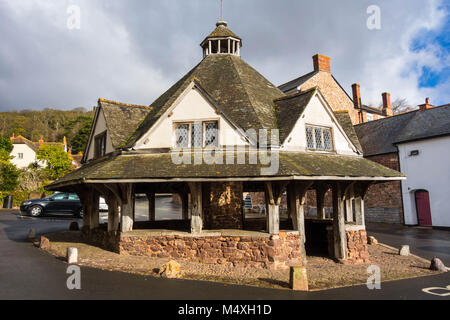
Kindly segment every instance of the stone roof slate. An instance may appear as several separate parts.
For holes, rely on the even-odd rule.
[[[104,158],[91,162],[61,178],[47,187],[49,191],[73,184],[100,182],[107,180],[167,180],[179,182],[198,178],[211,179],[244,178],[261,178],[261,168],[266,167],[259,164],[254,165],[248,164],[248,153],[246,153],[247,163],[238,165],[218,164],[209,165],[205,164],[175,164],[172,160],[170,153],[160,154],[149,154],[129,153]],[[292,177],[296,176],[319,177],[353,177],[382,178],[393,178],[405,176],[398,172],[361,157],[334,155],[313,154],[297,152],[279,152],[279,169],[277,174],[267,177]]]
[[[238,56],[223,54],[207,55],[199,64],[161,96],[151,105],[152,109],[144,120],[123,146],[132,147],[157,121],[170,107],[188,86],[194,81],[198,82],[202,88],[220,107],[223,112],[242,130],[268,128],[275,128],[276,122],[273,104],[274,99],[284,96],[284,93],[277,88],[259,73]]]
[[[374,155],[398,152],[395,144],[446,135],[450,135],[450,106],[444,106],[426,110],[419,110],[387,118],[356,125],[355,130],[361,143],[365,157]]]
[[[113,147],[116,149],[120,148],[123,144],[150,112],[152,108],[147,106],[134,105],[122,103],[104,99],[99,99],[98,106],[102,108],[106,120],[106,124],[110,135]]]

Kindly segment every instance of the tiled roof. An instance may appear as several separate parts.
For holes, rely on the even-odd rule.
[[[363,151],[363,150],[357,135],[349,114],[347,111],[335,111],[334,114],[336,117],[339,123],[346,133],[349,138],[352,142],[358,149],[358,150]]]
[[[361,143],[363,150],[365,156],[398,152],[394,144],[446,135],[450,135],[450,106],[443,106],[425,110],[418,110],[379,120],[369,122],[355,126],[355,130]]]
[[[135,105],[122,103],[104,99],[99,99],[98,104],[102,108],[106,121],[107,128],[110,135],[113,146],[116,149],[120,147],[146,117],[148,115],[152,108],[148,106]]]
[[[12,138],[11,139],[12,144],[24,144],[26,145],[36,152],[38,151],[39,147],[38,143],[35,143],[28,139],[20,135],[19,136]]]
[[[152,109],[145,119],[124,145],[126,147],[132,147],[156,122],[170,107],[186,88],[195,80],[220,107],[224,114],[228,117],[240,128],[244,130],[265,128],[270,129],[275,128],[276,122],[273,104],[274,99],[284,96],[283,92],[278,89],[259,73],[238,56],[214,54],[206,56],[199,64],[161,96],[151,105]]]
[[[296,123],[310,101],[316,91],[316,87],[312,89],[304,92],[298,93],[274,100],[274,104],[277,117],[277,125],[279,130],[280,138],[280,143],[282,144],[291,132],[293,129]]]
[[[281,85],[278,88],[285,93],[297,88],[310,79],[320,71],[313,71],[309,73],[302,76],[298,78]]]
[[[296,152],[279,152],[279,170],[275,175],[266,177],[261,176],[261,168],[266,167],[259,164],[252,165],[248,164],[249,154],[245,154],[247,164],[231,165],[225,163],[212,165],[202,164],[175,164],[170,153],[162,154],[141,154],[133,152],[104,158],[87,164],[63,177],[47,187],[48,190],[55,190],[73,184],[102,182],[106,180],[110,181],[133,180],[137,181],[141,180],[150,181],[170,180],[180,182],[192,179],[221,179],[238,178],[242,179],[251,178],[265,178],[282,177],[290,179],[296,177],[339,177],[343,178],[362,177],[374,180],[385,178],[396,178],[405,176],[398,172],[361,157],[332,155],[312,154]]]

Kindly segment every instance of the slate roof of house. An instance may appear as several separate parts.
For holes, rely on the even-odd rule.
[[[290,91],[297,88],[310,79],[318,73],[320,71],[313,71],[311,72],[306,74],[300,77],[283,84],[278,87],[281,91],[286,92]]]
[[[102,109],[106,120],[106,124],[110,135],[113,147],[117,150],[121,146],[140,124],[150,112],[152,108],[148,106],[135,105],[122,103],[104,99],[99,99],[98,104]]]
[[[247,151],[245,164],[240,165],[218,164],[209,165],[205,164],[175,164],[170,153],[160,154],[145,154],[134,152],[130,152],[107,157],[91,162],[61,178],[46,188],[50,190],[56,190],[68,186],[83,183],[101,183],[107,180],[117,182],[124,180],[133,181],[145,180],[146,182],[163,180],[177,182],[188,181],[192,179],[227,179],[231,178],[250,179],[281,177],[294,179],[294,177],[332,177],[343,178],[364,177],[368,180],[376,180],[382,178],[396,178],[405,176],[398,172],[361,157],[333,155],[312,154],[297,152],[279,152],[279,170],[274,176],[261,176],[261,168],[266,167],[260,164],[250,165],[248,159],[249,155]]]
[[[33,151],[37,152],[39,149],[39,145],[26,138],[21,135],[19,135],[19,136],[11,138],[11,143],[14,144],[24,144],[31,148]]]
[[[280,143],[283,143],[293,129],[299,118],[304,111],[306,107],[315,93],[317,89],[313,88],[309,90],[304,92],[298,93],[274,100],[275,111],[277,116],[277,123],[279,131],[280,139]]]
[[[365,156],[369,156],[397,152],[396,144],[401,143],[447,135],[450,135],[450,106],[444,106],[426,110],[418,110],[387,118],[356,125],[355,130],[359,138]]]
[[[257,130],[263,128],[271,129],[276,127],[276,121],[272,103],[274,99],[284,96],[283,92],[276,87],[238,56],[214,54],[206,57],[186,75],[155,101],[151,105],[152,109],[140,125],[125,143],[123,147],[132,147],[156,122],[162,116],[189,85],[194,81],[198,83],[222,110],[237,126],[245,131],[251,128]]]
[[[218,22],[214,31],[209,34],[205,39],[203,42],[209,38],[213,38],[232,37],[240,40],[242,39],[233,32],[226,26],[226,22]]]

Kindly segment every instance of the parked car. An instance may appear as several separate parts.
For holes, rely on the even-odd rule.
[[[28,214],[34,217],[38,217],[43,215],[52,213],[63,214],[69,214],[73,215],[77,217],[82,217],[82,206],[81,202],[79,198],[76,194],[70,193],[57,193],[50,196],[41,199],[37,199],[27,200],[23,202],[20,207],[20,211],[24,213]]]
[[[106,203],[105,199],[101,197],[100,196],[99,203],[99,210],[102,211],[108,211],[108,205]]]

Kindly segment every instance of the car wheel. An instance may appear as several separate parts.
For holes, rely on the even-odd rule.
[[[79,218],[83,218],[83,210],[81,207],[75,215],[75,216]]]
[[[37,217],[41,216],[43,212],[43,208],[40,206],[36,205],[36,206],[31,207],[29,211],[29,214],[33,217]]]

